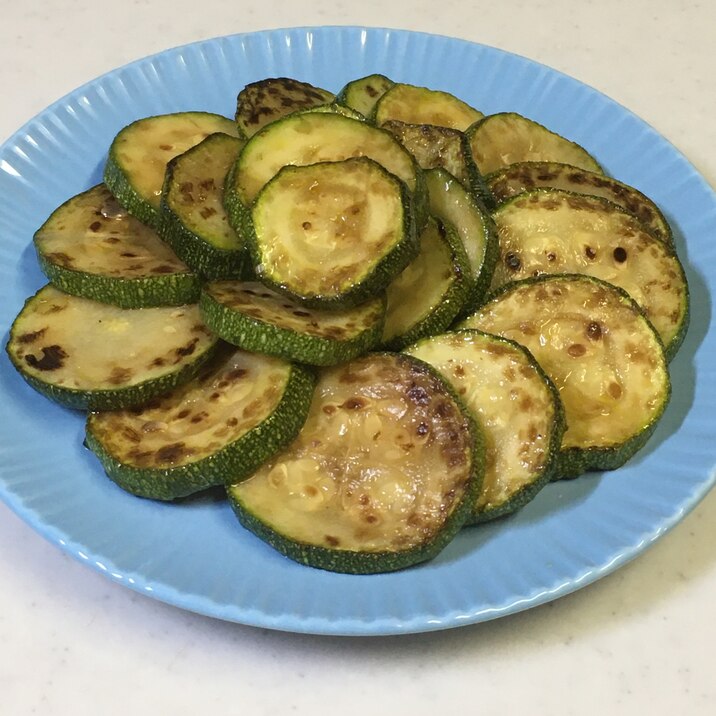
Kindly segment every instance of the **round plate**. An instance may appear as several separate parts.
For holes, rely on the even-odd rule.
[[[220,496],[205,496],[178,504],[159,504],[129,496],[107,479],[93,455],[83,448],[83,416],[56,406],[32,391],[4,359],[0,365],[0,496],[32,527],[69,553],[122,584],[171,604],[224,619],[270,628],[311,633],[376,635],[434,630],[483,621],[541,604],[590,583],[634,557],[684,516],[713,484],[716,384],[714,362],[716,335],[711,325],[710,297],[716,274],[699,269],[716,263],[716,197],[686,159],[645,123],[604,96],[573,79],[523,58],[465,41],[403,31],[346,27],[280,30],[224,37],[166,51],[106,74],[56,102],[18,131],[0,150],[0,313],[5,332],[26,298],[44,284],[30,239],[52,209],[73,195],[100,181],[106,151],[117,130],[138,117],[184,110],[206,110],[232,116],[237,92],[247,83],[269,76],[293,76],[335,91],[351,79],[379,71],[397,80],[450,91],[486,113],[508,110],[523,113],[586,147],[612,175],[639,188],[660,204],[671,223],[690,283],[693,312],[689,335],[673,365],[673,397],[665,417],[646,448],[622,470],[550,485],[520,513],[496,523],[463,531],[437,559],[425,565],[393,574],[360,577],[330,573],[294,564],[242,529]],[[700,257],[697,265],[690,264],[688,255]]]

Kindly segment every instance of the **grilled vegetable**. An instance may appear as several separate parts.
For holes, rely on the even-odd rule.
[[[371,116],[375,104],[386,91],[396,83],[381,74],[374,74],[349,82],[338,94],[335,101],[360,113],[365,117]]]

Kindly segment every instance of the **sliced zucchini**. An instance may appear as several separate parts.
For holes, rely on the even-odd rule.
[[[447,386],[428,365],[409,356],[377,353],[321,372],[306,423],[294,442],[246,480],[228,487],[229,498],[242,524],[289,558],[314,567],[349,573],[368,573],[393,571],[432,558],[446,545],[465,521],[481,481],[484,455],[482,441],[474,424]]]
[[[360,113],[365,117],[371,116],[374,106],[383,94],[395,84],[392,80],[380,74],[373,74],[350,82],[339,92],[335,99],[336,103],[346,106]]]
[[[125,308],[136,308],[169,305],[181,305],[198,300],[200,281],[160,238],[154,231],[127,213],[116,201],[104,185],[99,185],[70,199],[53,212],[33,238],[40,265],[53,285],[65,292]]]
[[[297,113],[324,113],[337,114],[357,121],[366,122],[366,118],[358,112],[350,108],[332,101],[331,103],[319,105],[306,109],[297,111]]]
[[[553,162],[522,162],[509,166],[486,177],[486,181],[490,190],[498,202],[502,202],[518,194],[538,188],[555,188],[582,194],[598,196],[610,200],[636,216],[656,237],[669,244],[674,244],[671,228],[657,205],[637,189],[606,176],[565,164]]]
[[[457,130],[426,124],[422,125],[410,124],[396,120],[389,120],[381,126],[391,133],[416,159],[422,169],[442,168],[448,171],[461,182],[467,186],[469,182],[465,156],[465,145],[463,141],[464,135]]]
[[[266,125],[296,111],[330,103],[334,97],[332,93],[304,82],[289,78],[282,77],[264,79],[247,85],[238,95],[235,119],[243,135],[248,138],[252,136]]]
[[[90,414],[86,428],[86,443],[96,454],[110,478],[124,489],[138,496],[161,500],[171,500],[250,475],[265,461],[293,440],[304,422],[311,400],[315,379],[310,371],[277,358],[244,352],[224,345],[213,360],[206,364],[193,380],[168,394],[136,408]]]
[[[421,125],[429,124],[464,131],[471,125],[483,118],[483,114],[450,93],[407,84],[396,84],[383,94],[375,106],[373,115],[376,125],[380,126],[388,120],[396,120],[407,123]]]
[[[380,342],[385,314],[385,299],[383,295],[350,309],[327,312],[309,308],[272,291],[262,284],[255,282],[217,281],[206,285],[202,293],[200,305],[203,317],[208,327],[223,339],[244,349],[283,357],[303,363],[315,365],[330,365],[359,356]]]
[[[502,204],[493,214],[498,232],[500,258],[494,272],[492,286],[496,288],[507,282],[545,273],[582,273],[597,277],[624,288],[642,307],[664,342],[669,358],[674,356],[684,337],[688,323],[689,308],[688,289],[683,269],[673,249],[651,235],[634,216],[606,199],[575,194],[559,190],[540,189],[514,197]]]
[[[496,228],[491,217],[473,194],[465,189],[463,185],[447,172],[438,168],[425,173],[430,212],[441,221],[454,227],[463,244],[468,259],[471,285],[461,313],[465,314],[474,310],[481,302],[490,284],[494,268],[499,255]]]
[[[159,220],[159,206],[167,163],[176,156],[183,153],[203,140],[211,134],[220,132],[235,136],[239,133],[235,123],[220,115],[203,112],[183,112],[140,119],[123,128],[116,136],[110,147],[104,174],[104,182],[119,202],[131,214],[147,225],[157,228]]]
[[[197,145],[170,161],[167,167],[160,206],[159,234],[193,270],[209,279],[236,278],[241,277],[247,258],[245,247],[230,224],[223,203],[223,187],[225,178],[243,145],[243,140],[225,134],[217,133],[211,135]]]
[[[32,387],[57,402],[75,409],[109,410],[137,405],[188,381],[215,351],[218,339],[203,324],[197,305],[135,309],[125,309],[66,294],[51,286],[46,286],[28,300],[11,327],[7,351],[14,366]]]
[[[434,366],[452,386],[476,417],[483,431],[486,449],[484,482],[473,507],[471,519],[473,523],[482,522],[512,513],[531,500],[553,475],[565,426],[562,405],[555,386],[524,347],[506,339],[474,330],[463,330],[426,338],[406,349],[408,353]]]
[[[383,335],[383,346],[396,350],[424,336],[445,330],[460,312],[464,305],[471,286],[469,262],[461,240],[452,226],[430,218],[420,237],[420,250],[417,256],[386,289],[387,305]]]
[[[412,193],[417,225],[421,227],[426,217],[425,187],[421,171],[412,155],[388,132],[374,127],[367,123],[332,113],[306,112],[291,115],[269,125],[251,139],[243,149],[227,180],[225,201],[232,224],[239,232],[246,229],[248,210],[260,191],[285,165],[300,166],[322,162],[339,161],[354,157],[365,156],[377,162],[403,181]]]
[[[484,175],[497,171],[510,164],[529,161],[545,161],[565,163],[590,171],[603,174],[603,170],[592,156],[581,146],[551,131],[534,121],[515,113],[505,112],[488,116],[478,122],[467,130],[467,135],[473,156],[479,170]]]
[[[462,327],[475,328],[511,339],[527,347],[559,390],[568,426],[563,438],[557,473],[558,477],[574,477],[587,470],[609,470],[621,466],[644,445],[653,431],[669,400],[670,385],[666,359],[660,338],[637,304],[622,289],[592,277],[577,275],[560,275],[535,278],[508,284],[474,314],[462,323]]]
[[[263,282],[309,306],[344,308],[363,302],[385,287],[418,252],[410,196],[404,184],[371,159],[360,157],[343,161],[284,167],[261,191],[252,208],[253,233],[247,237],[255,274]]]

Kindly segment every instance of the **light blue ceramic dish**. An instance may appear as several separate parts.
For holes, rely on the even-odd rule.
[[[166,51],[106,74],[56,102],[20,129],[0,150],[0,324],[6,340],[8,327],[25,299],[44,283],[31,246],[31,235],[55,206],[100,180],[107,147],[117,130],[141,116],[184,110],[207,110],[232,116],[237,92],[244,84],[268,76],[290,75],[336,91],[348,80],[378,71],[398,80],[450,91],[487,113],[509,109],[523,113],[587,147],[612,175],[643,190],[661,205],[673,226],[691,286],[693,312],[690,333],[673,366],[674,397],[661,424],[646,449],[620,471],[550,485],[519,514],[494,524],[465,531],[430,564],[393,574],[362,577],[333,574],[296,565],[242,530],[226,503],[209,497],[177,505],[158,504],[128,496],[106,478],[93,456],[82,447],[84,417],[49,403],[25,385],[4,357],[0,362],[0,497],[37,531],[75,557],[119,583],[182,608],[241,623],[297,632],[373,635],[437,630],[487,620],[541,604],[591,583],[639,554],[687,513],[714,483],[716,417],[716,333],[712,327],[711,302],[716,273],[707,268],[716,264],[716,196],[685,158],[645,123],[613,101],[573,79],[521,57],[468,42],[406,31],[341,27],[270,31],[220,38]]]

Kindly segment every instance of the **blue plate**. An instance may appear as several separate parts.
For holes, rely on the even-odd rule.
[[[326,573],[290,562],[243,530],[224,501],[210,495],[180,504],[158,504],[128,496],[107,479],[91,454],[82,447],[84,417],[48,402],[25,385],[6,360],[0,361],[0,497],[36,530],[69,553],[119,583],[182,608],[245,624],[308,633],[377,635],[442,629],[487,620],[544,603],[594,581],[639,554],[687,513],[714,483],[716,417],[716,334],[711,324],[711,296],[716,273],[702,270],[716,264],[716,196],[684,157],[644,122],[604,96],[573,79],[523,58],[469,42],[403,31],[349,27],[279,30],[219,38],[167,51],[105,74],[56,102],[19,130],[0,150],[0,320],[5,332],[25,299],[44,283],[30,242],[33,232],[59,203],[99,181],[107,148],[118,129],[141,116],[185,110],[207,110],[232,116],[238,89],[265,76],[290,75],[336,91],[349,80],[378,71],[398,80],[450,91],[485,112],[518,111],[585,146],[612,175],[641,189],[659,203],[672,224],[692,290],[692,322],[686,342],[672,365],[674,395],[665,417],[645,450],[621,470],[551,485],[517,515],[494,524],[463,531],[434,562],[398,573],[363,577]]]

